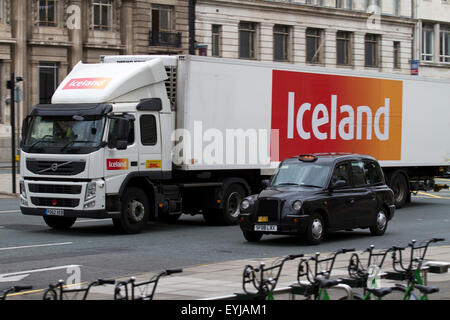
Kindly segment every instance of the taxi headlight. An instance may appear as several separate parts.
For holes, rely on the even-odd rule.
[[[294,201],[292,205],[292,208],[296,211],[300,211],[300,210],[302,206],[302,202],[299,200],[295,201]]]

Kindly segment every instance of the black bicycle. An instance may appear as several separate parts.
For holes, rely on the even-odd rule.
[[[439,288],[434,286],[426,286],[421,275],[422,272],[429,272],[428,267],[424,267],[423,264],[427,250],[430,244],[440,242],[446,240],[443,238],[433,238],[425,241],[416,246],[416,240],[412,240],[407,247],[393,247],[392,258],[393,267],[394,271],[385,272],[384,278],[391,280],[402,281],[406,281],[406,286],[402,284],[397,284],[391,289],[403,292],[403,300],[428,300],[428,295],[439,292]],[[410,250],[409,255],[409,261],[405,266],[402,252],[406,250],[409,246]],[[418,290],[420,294],[418,297],[414,292],[414,290]]]
[[[6,300],[7,296],[11,294],[17,293],[23,291],[30,290],[34,287],[30,286],[13,286],[11,287],[10,287],[1,291],[0,292],[0,300]]]
[[[304,297],[308,300],[314,299],[315,300],[330,300],[330,297],[328,293],[328,289],[336,287],[341,283],[341,279],[329,279],[334,266],[337,255],[355,251],[355,249],[341,249],[333,253],[329,256],[323,259],[319,259],[321,253],[317,253],[309,258],[301,259],[298,266],[297,279],[297,283],[292,285],[291,286],[291,295],[300,295]],[[348,298],[352,293],[351,289],[348,285],[342,284],[341,288],[347,292],[347,295],[340,299]],[[314,268],[311,268],[310,263],[314,263]]]
[[[86,300],[91,288],[97,286],[102,286],[108,284],[114,285],[116,280],[109,280],[99,279],[92,282],[83,288],[79,288],[67,289],[63,280],[59,280],[57,284],[50,284],[48,289],[44,293],[43,300],[67,300],[70,296],[72,299],[70,300],[78,300],[79,293],[83,295],[80,300]]]
[[[183,269],[168,269],[158,274],[153,277],[148,281],[137,283],[135,277],[131,277],[129,280],[125,281],[118,282],[115,287],[114,292],[114,300],[153,300],[154,295],[159,281],[161,277],[183,272]],[[136,291],[140,291],[138,295],[136,295]],[[147,289],[152,286],[151,290]],[[129,291],[129,286],[131,287]]]
[[[379,273],[384,263],[389,252],[392,252],[393,248],[389,248],[384,250],[375,251],[375,247],[372,245],[362,252],[364,253],[368,253],[367,263],[365,266],[361,258],[357,253],[353,253],[349,260],[349,264],[347,268],[348,272],[350,278],[342,278],[342,283],[346,284],[353,288],[363,288],[363,294],[353,293],[353,298],[357,300],[370,300],[373,295],[381,301],[383,297],[392,292],[392,288],[377,288],[377,278],[381,276]]]
[[[268,267],[262,262],[259,267],[255,268],[250,265],[246,265],[243,272],[243,278],[242,282],[244,294],[240,293],[236,294],[237,300],[274,300],[274,292],[283,267],[286,262],[305,256],[302,254],[298,254],[296,255],[290,255],[285,257],[280,260],[276,260],[272,266]],[[269,273],[269,277],[265,276]],[[275,276],[272,275],[275,271]]]

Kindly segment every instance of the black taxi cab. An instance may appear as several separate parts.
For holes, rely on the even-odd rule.
[[[241,203],[240,210],[240,227],[246,240],[250,242],[258,242],[264,234],[297,235],[304,236],[308,244],[317,244],[323,241],[325,233],[332,231],[364,228],[368,228],[373,236],[383,235],[387,229],[388,221],[393,218],[395,209],[393,191],[385,184],[384,175],[377,160],[370,156],[353,154],[313,154],[289,158],[281,162],[275,173],[270,180],[266,182],[266,188],[260,193],[246,197]]]

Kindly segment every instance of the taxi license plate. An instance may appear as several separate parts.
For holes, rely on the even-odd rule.
[[[64,210],[62,209],[55,209],[49,208],[51,209],[46,209],[45,211],[45,215],[52,216],[64,216]]]
[[[255,225],[255,231],[268,231],[272,232],[277,231],[277,225]]]

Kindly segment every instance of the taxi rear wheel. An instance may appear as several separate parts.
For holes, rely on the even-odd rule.
[[[376,219],[376,222],[370,229],[371,234],[375,236],[380,236],[384,234],[387,228],[388,222],[388,217],[386,211],[386,209],[382,208],[378,210],[378,211]]]

